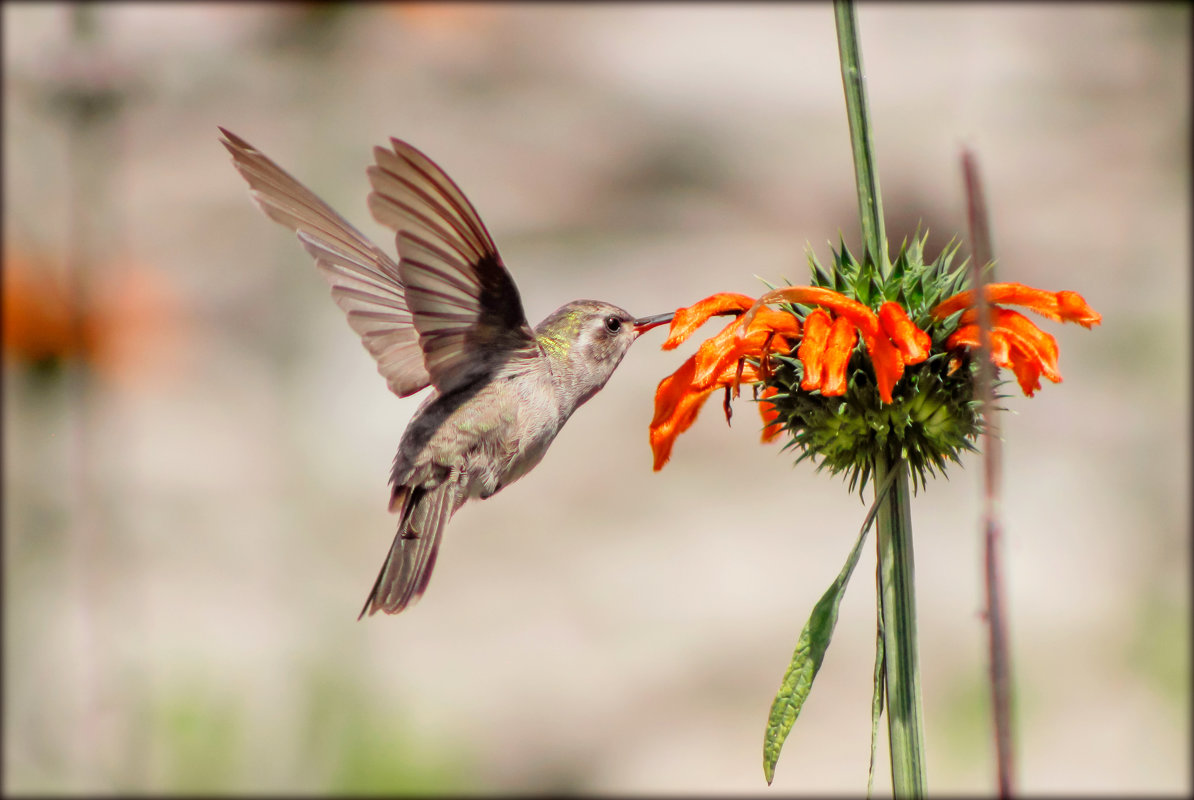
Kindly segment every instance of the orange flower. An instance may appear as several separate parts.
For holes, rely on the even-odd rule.
[[[3,282],[3,349],[5,360],[31,363],[78,357],[81,353],[90,358],[96,349],[90,325],[72,305],[69,293],[55,278],[48,263],[13,252],[5,252]]]
[[[916,325],[900,302],[884,301],[876,310],[839,292],[817,286],[789,286],[767,292],[756,300],[742,294],[719,293],[675,312],[663,349],[674,349],[714,315],[735,315],[735,320],[701,344],[694,355],[658,385],[650,436],[656,471],[668,461],[676,437],[693,425],[703,404],[718,387],[726,390],[726,416],[742,382],[764,384],[757,397],[763,423],[762,440],[771,441],[786,429],[802,450],[823,455],[832,470],[850,469],[855,477],[872,462],[876,452],[904,452],[920,475],[956,456],[977,435],[976,416],[967,401],[973,390],[968,374],[953,377],[962,360],[958,350],[980,346],[973,291],[960,292],[933,306],[928,314],[934,337]],[[985,292],[992,303],[990,343],[993,363],[1011,369],[1024,393],[1031,396],[1040,386],[1041,376],[1060,383],[1058,342],[1022,314],[996,304],[1019,304],[1051,319],[1092,327],[1102,321],[1079,294],[1067,291],[1052,293],[1013,283],[988,285]],[[823,401],[852,393],[850,364],[861,340],[873,368],[880,407],[860,395],[843,403]],[[949,359],[929,362],[935,335],[938,352]],[[769,363],[770,352],[788,356],[779,366]],[[807,307],[792,311],[770,308],[779,303]],[[897,399],[892,393],[902,379],[907,384]],[[905,376],[906,366],[925,365]],[[794,355],[802,370],[790,371]]]
[[[809,313],[806,324],[813,323],[813,332],[806,335],[807,351],[803,342],[798,354],[806,374],[800,388],[807,390],[819,388],[824,396],[838,396],[846,393],[845,369],[856,342],[855,331],[860,334],[874,366],[879,396],[884,403],[892,403],[892,390],[903,374],[905,365],[920,363],[928,357],[932,339],[909,319],[905,310],[897,303],[889,301],[882,304],[878,315],[865,305],[833,290],[808,286],[790,286],[771,291],[760,297],[743,317],[740,329],[745,330],[755,315],[765,309],[765,304],[782,302],[826,307],[838,316],[824,334],[823,327],[830,317],[826,311],[816,310]],[[824,343],[820,337],[828,335]]]
[[[657,472],[668,460],[676,437],[693,425],[706,398],[717,388],[736,391],[739,382],[755,383],[761,380],[768,352],[788,353],[801,330],[799,321],[790,314],[769,309],[754,314],[749,325],[739,333],[737,318],[713,337],[703,342],[696,352],[675,372],[662,380],[657,388],[654,417],[650,426],[650,441],[654,456],[654,468]],[[676,348],[713,315],[740,315],[753,305],[753,299],[743,294],[718,293],[675,313],[664,349]],[[775,407],[768,403],[759,403],[764,424],[763,439],[770,442],[780,432]],[[746,358],[758,359],[760,367],[745,363]],[[777,391],[764,392],[764,397],[773,396]]]
[[[991,360],[998,366],[1011,369],[1025,395],[1032,396],[1040,386],[1039,378],[1043,376],[1056,383],[1062,380],[1057,365],[1059,350],[1055,338],[1041,330],[1025,316],[996,304],[1003,303],[1021,305],[1054,321],[1073,322],[1088,328],[1101,323],[1101,316],[1093,310],[1079,294],[1070,291],[1048,292],[1016,283],[994,283],[986,286],[986,298],[993,304],[990,336]],[[981,345],[973,290],[967,290],[948,298],[931,309],[931,315],[937,320],[943,320],[960,311],[959,326],[946,341],[946,349],[977,348]]]
[[[847,367],[860,334],[875,366],[879,394],[884,403],[892,403],[892,391],[907,365],[926,360],[932,340],[908,318],[903,308],[894,302],[883,303],[878,315],[866,306],[835,291],[817,287],[799,286],[774,290],[755,300],[738,293],[719,293],[676,311],[663,349],[671,349],[679,345],[712,316],[730,314],[742,316],[703,343],[690,359],[658,385],[650,436],[657,471],[668,461],[675,438],[693,424],[703,403],[717,387],[736,393],[740,382],[756,383],[766,377],[768,352],[788,353],[802,331],[800,321],[793,314],[768,308],[767,303],[786,302],[825,306],[838,316],[820,308],[811,311],[804,320],[803,336],[797,355],[804,368],[803,391],[819,389],[824,396],[843,396],[848,388]],[[778,413],[772,403],[759,403],[764,422],[763,441],[773,440],[779,433]],[[768,389],[761,396],[772,397],[778,390]],[[758,366],[744,363],[747,358],[758,361]]]

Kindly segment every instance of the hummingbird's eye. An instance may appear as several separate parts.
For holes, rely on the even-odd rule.
[[[610,315],[605,320],[605,328],[611,333],[616,333],[622,328],[622,320],[615,316]]]

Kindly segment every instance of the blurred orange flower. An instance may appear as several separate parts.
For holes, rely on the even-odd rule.
[[[166,376],[178,363],[178,351],[185,336],[180,299],[161,271],[126,261],[95,266],[87,297],[76,297],[69,292],[50,259],[12,250],[5,253],[3,275],[3,352],[6,363],[33,366],[78,359],[104,380],[125,386]]]
[[[490,26],[500,12],[500,7],[490,6],[485,4],[454,2],[400,2],[385,4],[385,11],[413,26],[418,26],[423,33],[448,36],[475,31],[482,31]]]

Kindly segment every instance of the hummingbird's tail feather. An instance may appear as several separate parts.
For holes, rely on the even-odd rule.
[[[398,531],[390,550],[358,619],[381,610],[389,614],[396,614],[418,601],[428,584],[436,559],[443,530],[450,518],[463,502],[458,481],[450,479],[431,489],[403,487],[394,498],[401,507]]]

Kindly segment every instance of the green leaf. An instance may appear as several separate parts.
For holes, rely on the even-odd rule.
[[[822,663],[836,624],[839,606],[849,579],[858,561],[867,534],[874,520],[880,504],[892,484],[894,470],[876,493],[876,498],[862,526],[855,544],[838,576],[816,604],[798,640],[790,663],[770,711],[764,744],[764,772],[768,785],[773,781],[775,767],[784,743],[794,724],[811,689],[813,681]]]

